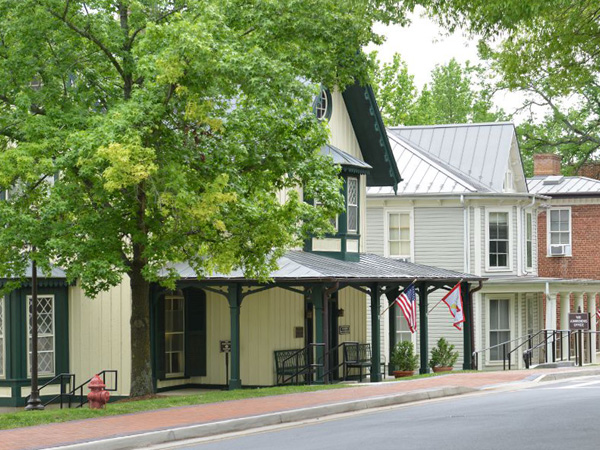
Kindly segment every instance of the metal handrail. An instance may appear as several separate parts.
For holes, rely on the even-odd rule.
[[[60,408],[63,409],[63,398],[68,397],[70,393],[65,390],[65,386],[68,384],[71,388],[75,383],[75,374],[67,373],[60,373],[39,387],[38,391],[41,396],[41,391],[45,388],[50,385],[54,385],[57,380],[61,381],[60,382],[60,393],[43,403],[44,406],[46,406],[51,403],[52,403],[58,399],[60,399]]]
[[[478,367],[478,354],[490,350],[490,349],[502,346],[503,348],[503,369],[506,370],[506,345],[524,338],[521,336],[505,342],[497,344],[481,350],[474,351],[472,354],[472,358],[474,362],[474,367]]]
[[[84,396],[83,389],[94,377],[91,377],[68,393],[69,403],[69,407],[71,407],[71,400],[78,396],[79,396],[79,405],[76,406],[76,408],[80,408],[88,402],[87,395]],[[96,374],[102,377],[103,382],[106,386],[106,373],[112,373],[116,376],[114,379],[115,383],[114,387],[110,388],[110,387],[104,389],[110,392],[114,392],[118,390],[118,370],[104,370]],[[79,391],[79,394],[76,394],[76,391]]]
[[[339,349],[348,345],[356,345],[356,346],[360,345],[359,342],[348,341],[340,343],[334,347],[326,351],[323,358],[331,358],[335,353],[335,351],[339,351]],[[342,362],[338,362],[338,364],[323,374],[321,378],[329,380],[329,375],[333,373],[341,367],[345,365],[346,362],[344,358],[342,358]],[[331,359],[328,360],[331,362]]]
[[[567,335],[568,340],[571,335],[571,330],[551,330],[545,329],[540,331],[545,333],[545,338],[535,346],[528,349],[523,352],[523,356],[527,370],[531,365],[531,357],[534,350],[546,346],[551,343],[552,347],[551,352],[552,358],[552,362],[556,362],[556,336],[558,333],[561,346],[561,361],[564,361],[564,351],[563,353],[562,348],[565,332]],[[570,360],[570,339],[569,341],[568,356],[568,360]],[[548,362],[548,355],[546,351],[545,358],[545,362]]]
[[[281,384],[284,384],[293,379],[296,378],[296,384],[298,384],[299,376],[304,375],[309,375],[308,380],[308,384],[311,384],[312,374],[316,368],[323,367],[323,364],[316,363],[312,363],[312,348],[324,347],[324,343],[312,343],[294,353],[282,361],[282,366],[284,366],[287,361],[296,358],[296,365],[297,369],[295,373],[283,379]],[[299,358],[303,352],[306,352],[306,360],[304,365],[300,367]]]

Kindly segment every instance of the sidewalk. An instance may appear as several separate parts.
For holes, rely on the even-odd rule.
[[[590,375],[600,375],[600,368],[571,368],[495,372],[461,373],[406,381],[365,384],[340,389],[231,401],[220,403],[180,407],[139,413],[0,431],[0,450],[31,449],[61,447],[72,449],[115,449],[138,448],[181,439],[189,439],[302,420],[364,409],[468,393],[484,389],[495,389],[510,383],[519,383],[542,379],[556,379]]]

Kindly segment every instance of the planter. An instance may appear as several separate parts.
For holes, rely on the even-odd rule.
[[[435,373],[443,372],[447,372],[452,371],[453,367],[451,366],[436,366],[432,368]]]
[[[401,371],[393,371],[393,374],[395,378],[399,378],[408,377],[414,375],[414,371],[405,371],[399,370]]]

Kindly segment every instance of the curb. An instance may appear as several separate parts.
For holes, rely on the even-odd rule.
[[[600,369],[591,369],[587,370],[583,369],[580,369],[576,371],[561,372],[546,374],[542,374],[537,381],[541,382],[562,380],[564,379],[580,377],[600,375]]]
[[[256,416],[188,426],[85,442],[55,447],[51,450],[118,450],[140,448],[183,440],[200,438],[228,433],[244,431],[250,429],[296,422],[338,414],[409,403],[476,392],[478,389],[463,387],[446,387],[435,389],[416,391],[358,400],[279,412]]]

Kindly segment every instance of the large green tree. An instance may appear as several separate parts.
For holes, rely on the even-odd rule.
[[[47,270],[51,262],[65,268],[70,280],[77,280],[92,297],[129,276],[132,295],[131,337],[132,363],[131,395],[144,395],[152,391],[149,334],[149,285],[155,280],[172,287],[177,275],[167,269],[170,263],[188,261],[200,276],[215,270],[227,272],[240,267],[248,277],[266,278],[281,254],[309,233],[324,233],[341,202],[337,169],[317,155],[327,136],[326,126],[316,120],[311,108],[318,84],[342,88],[356,79],[366,80],[367,60],[358,50],[378,38],[372,31],[373,22],[403,19],[391,0],[358,0],[350,3],[333,0],[21,0],[0,0],[0,188],[9,190],[8,200],[0,203],[0,276],[23,279],[30,258]],[[320,201],[319,208],[305,204],[295,188]],[[291,190],[284,203],[278,202],[277,191]]]
[[[453,58],[446,64],[436,65],[431,74],[431,84],[423,86],[420,93],[414,83],[414,77],[410,73],[408,67],[399,54],[394,54],[392,62],[376,64],[373,78],[383,116],[387,126],[406,125],[423,125],[461,123],[476,123],[497,121],[504,119],[504,113],[494,107],[492,100],[492,88],[485,78],[483,68],[467,64],[462,65]]]
[[[520,129],[523,140],[522,147],[530,157],[533,152],[559,151],[564,161],[575,169],[589,159],[597,159],[600,146],[600,59],[597,52],[600,47],[600,15],[597,1],[587,0],[530,0],[526,2],[515,0],[451,0],[426,2],[432,15],[450,29],[460,26],[482,36],[480,48],[482,55],[490,60],[502,81],[501,87],[525,93],[527,99],[522,110],[531,113],[528,120]]]

